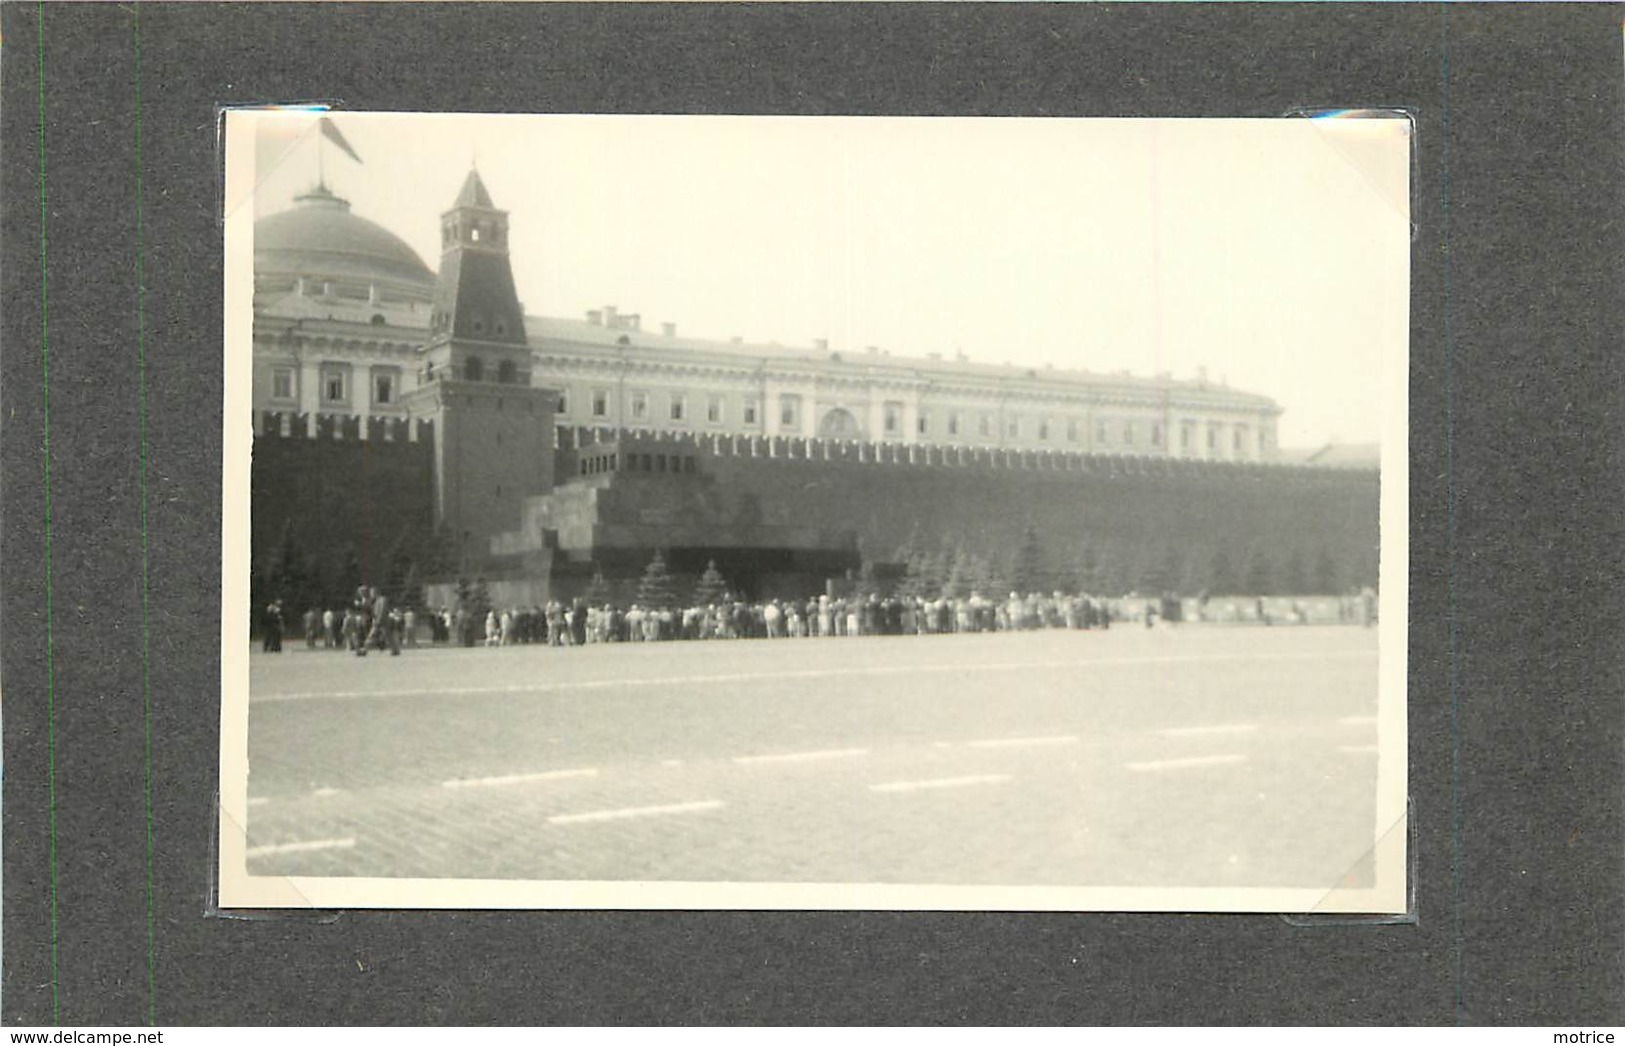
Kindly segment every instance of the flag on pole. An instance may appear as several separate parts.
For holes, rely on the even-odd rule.
[[[362,160],[329,117],[323,116],[319,121],[322,134],[337,146],[354,161],[360,164]]]

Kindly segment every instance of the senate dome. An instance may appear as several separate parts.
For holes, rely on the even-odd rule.
[[[266,295],[290,292],[383,303],[426,303],[432,296],[436,275],[404,240],[380,225],[351,213],[349,203],[321,185],[296,198],[293,207],[258,220],[254,228],[254,262],[257,294]]]

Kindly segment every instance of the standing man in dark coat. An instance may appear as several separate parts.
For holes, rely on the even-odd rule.
[[[372,631],[371,610],[368,591],[364,585],[357,589],[352,605],[352,614],[355,622],[354,649],[356,656],[365,658]]]
[[[280,599],[274,599],[266,609],[264,621],[263,652],[281,652],[284,626],[283,614]]]

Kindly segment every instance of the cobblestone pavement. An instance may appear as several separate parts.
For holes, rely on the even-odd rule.
[[[259,875],[1152,886],[1328,886],[1357,864],[1372,839],[1376,782],[1376,636],[1358,628],[1191,628],[957,636],[410,651],[395,659],[299,651],[251,659],[249,872]]]

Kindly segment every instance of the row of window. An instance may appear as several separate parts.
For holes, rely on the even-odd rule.
[[[632,420],[645,421],[651,418],[651,398],[647,391],[637,390],[630,393],[628,399],[628,413]],[[667,398],[667,417],[671,422],[684,422],[690,420],[689,399],[686,394],[670,394]],[[610,392],[605,389],[593,389],[590,395],[590,417],[598,419],[610,418]],[[726,420],[725,398],[720,395],[706,396],[705,419],[710,424],[723,424]],[[746,425],[756,425],[759,418],[759,400],[748,397],[742,404],[742,422]],[[569,415],[571,407],[569,389],[560,391],[558,410],[559,415]]]
[[[1139,444],[1142,423],[1130,420],[1115,422],[1096,420],[1094,438],[1095,445],[1133,447]],[[323,367],[319,375],[322,403],[346,405],[350,398],[350,371],[346,368]],[[390,405],[398,401],[399,373],[392,368],[372,370],[372,405]],[[297,371],[291,367],[277,367],[272,370],[272,399],[297,400]],[[779,399],[779,419],[782,429],[799,429],[801,422],[801,397],[787,394]],[[631,421],[650,421],[651,397],[645,390],[632,391],[627,402]],[[898,435],[902,430],[903,404],[888,401],[882,410],[885,435]],[[721,394],[708,394],[705,399],[705,421],[710,424],[726,423],[726,400]],[[667,418],[680,424],[689,420],[688,395],[674,393],[667,396]],[[609,419],[610,391],[596,388],[590,394],[590,417]],[[1196,445],[1199,422],[1185,421],[1179,424],[1179,450],[1188,452]],[[1250,427],[1238,423],[1231,427],[1230,451],[1238,453],[1247,451]],[[966,435],[965,412],[955,410],[946,414],[946,436]],[[749,427],[759,423],[759,400],[749,396],[742,402],[742,423]],[[1164,446],[1163,424],[1153,421],[1144,429],[1147,445],[1158,449]],[[985,412],[976,414],[977,435],[990,439],[994,433],[994,415]],[[1208,423],[1205,434],[1206,450],[1219,451],[1222,425]],[[1037,420],[1036,439],[1049,442],[1058,430],[1047,417]],[[1023,439],[1024,426],[1022,417],[1005,418],[1006,437]],[[1065,442],[1079,443],[1081,427],[1078,419],[1065,420]],[[916,418],[916,432],[922,436],[932,435],[931,414],[923,410]],[[483,366],[473,357],[466,364],[468,380],[483,380]],[[567,389],[560,394],[558,413],[567,416],[571,410]],[[1268,450],[1268,433],[1258,431],[1258,451]],[[513,381],[513,373],[498,374],[498,381]],[[503,361],[506,369],[512,369],[512,361]]]
[[[968,434],[969,428],[966,422],[966,411],[949,411],[946,416],[946,435],[955,436]],[[1007,416],[1004,420],[1004,435],[1009,438],[1018,439],[1024,438],[1027,430],[1024,419],[1018,416]],[[995,415],[988,413],[977,413],[976,418],[976,434],[985,438],[992,438],[995,433]],[[1056,429],[1049,418],[1040,418],[1036,425],[1036,437],[1041,441],[1050,441]],[[919,435],[930,435],[932,431],[932,419],[930,413],[922,411],[917,417],[916,430]],[[1065,428],[1067,441],[1077,443],[1080,438],[1080,422],[1075,419],[1068,419]],[[1105,439],[1106,423],[1101,422],[1097,427],[1097,440]],[[888,416],[887,431],[894,431]]]
[[[319,373],[318,384],[321,403],[332,405],[345,405],[350,403],[352,375],[350,368],[324,364]],[[397,403],[401,392],[399,369],[392,367],[375,367],[370,369],[372,406],[385,406]],[[500,384],[520,384],[522,375],[513,360],[501,360],[489,380],[484,363],[479,357],[468,357],[463,364],[463,379],[470,381],[494,380]],[[271,370],[271,396],[272,400],[293,401],[299,399],[299,378],[297,368],[279,365]],[[431,369],[420,374],[421,380],[434,380],[437,374]]]
[[[352,374],[348,368],[323,366],[318,377],[321,403],[341,405],[350,403]],[[400,389],[398,368],[373,368],[371,372],[371,404],[375,406],[392,405],[397,402]],[[295,401],[299,395],[298,371],[292,367],[274,367],[271,374],[271,396],[273,400]]]
[[[1137,446],[1143,434],[1149,447],[1164,447],[1163,424],[1152,420],[1142,431],[1140,422],[1098,420],[1095,427],[1094,443],[1101,445]],[[782,428],[799,430],[801,423],[801,397],[787,394],[779,399],[779,421]],[[632,421],[648,421],[651,417],[651,398],[649,392],[638,390],[629,394],[628,409]],[[883,430],[886,435],[897,436],[903,429],[903,403],[887,402],[883,407]],[[671,392],[666,399],[668,421],[682,423],[690,420],[688,395]],[[726,423],[726,398],[720,394],[708,394],[705,399],[705,420],[709,425]],[[610,391],[596,388],[590,394],[590,417],[597,419],[610,418]],[[951,411],[946,414],[946,436],[968,435],[965,412]],[[742,403],[742,423],[749,427],[759,423],[759,400],[748,396]],[[1046,417],[1036,420],[1036,439],[1047,442],[1057,437],[1060,428]],[[1025,419],[1014,416],[1005,418],[1005,436],[1014,439],[1025,438]],[[987,439],[994,436],[995,416],[989,413],[976,414],[977,434]],[[1083,424],[1077,419],[1066,419],[1064,428],[1066,442],[1080,443]],[[1246,449],[1248,426],[1238,424],[1232,428],[1232,450],[1239,452]],[[922,436],[932,435],[932,414],[922,410],[916,418],[916,433]],[[1183,422],[1180,429],[1181,449],[1188,450],[1193,446],[1195,422]],[[1218,451],[1219,425],[1208,425],[1207,449]],[[568,390],[561,393],[558,413],[568,416],[570,409]],[[1259,432],[1260,450],[1265,449],[1266,434]]]

